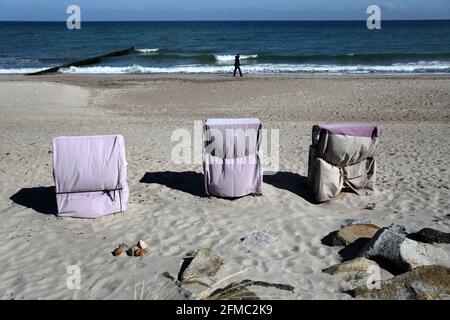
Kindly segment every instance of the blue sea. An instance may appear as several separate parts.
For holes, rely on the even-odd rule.
[[[0,22],[0,74],[20,74],[60,65],[130,47],[137,48],[132,54],[105,60],[98,64],[82,67],[72,67],[59,70],[63,73],[110,74],[170,74],[175,73],[198,74],[227,74],[233,71],[234,54],[241,53],[243,72],[247,74],[450,74],[450,20],[441,21],[382,21],[382,30],[368,30],[365,21],[316,22],[284,21],[176,22],[82,22],[81,30],[68,30],[65,22]]]

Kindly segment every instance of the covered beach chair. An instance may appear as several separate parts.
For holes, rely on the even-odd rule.
[[[308,185],[318,202],[327,201],[334,197],[344,188],[348,188],[359,194],[363,192],[367,193],[375,190],[376,162],[374,157],[378,142],[378,130],[375,125],[360,123],[345,124],[314,125],[312,129],[312,145],[310,146],[308,172]]]
[[[205,189],[207,195],[212,195],[221,197],[232,198],[240,197],[252,194],[257,195],[261,195],[261,190],[263,175],[261,144],[261,134],[262,124],[259,119],[208,119],[204,125],[204,140],[203,161]]]
[[[91,136],[57,137],[53,139],[53,173],[55,182],[58,216],[84,218],[96,218],[101,216],[126,210],[129,196],[129,188],[128,190],[124,138],[120,135],[106,135],[102,136]]]

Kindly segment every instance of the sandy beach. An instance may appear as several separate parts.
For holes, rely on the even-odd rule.
[[[223,257],[225,264],[215,278],[221,279],[245,270],[222,284],[247,279],[286,284],[296,287],[294,293],[279,290],[262,292],[275,299],[352,299],[345,284],[321,270],[341,261],[338,247],[325,246],[321,241],[327,234],[338,229],[346,218],[367,219],[381,227],[396,223],[403,223],[418,229],[429,227],[450,232],[450,78],[437,76],[373,77],[245,77],[241,79],[222,76],[115,76],[56,75],[34,77],[0,76],[0,240],[2,244],[0,267],[0,299],[176,299],[181,297],[172,282],[162,275],[167,272],[176,277],[186,252],[200,248],[212,248]],[[172,131],[182,128],[194,133],[194,121],[221,118],[258,117],[266,129],[280,129],[280,166],[278,174],[264,177],[262,197],[246,197],[234,200],[204,197],[202,164],[174,164],[171,159]],[[57,135],[123,134],[125,140],[130,196],[129,209],[125,212],[92,220],[57,218],[53,188],[51,139]],[[326,203],[314,204],[306,189],[307,166],[312,124],[357,121],[376,123],[381,132],[377,156],[377,192],[372,196],[360,196],[347,192]],[[134,243],[140,239],[148,243],[150,255],[142,258],[113,257],[110,252],[121,242]],[[280,239],[271,246],[249,250],[239,240],[260,229],[278,234]],[[81,289],[71,290],[67,288],[68,267],[74,265],[81,269]],[[375,210],[364,209],[368,203],[376,203]],[[439,245],[449,253],[450,245]]]

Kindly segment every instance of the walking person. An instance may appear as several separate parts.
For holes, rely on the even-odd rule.
[[[236,76],[236,71],[238,70],[241,78],[243,76],[240,66],[240,54],[238,53],[235,57],[234,67],[235,67],[234,71],[233,76]]]

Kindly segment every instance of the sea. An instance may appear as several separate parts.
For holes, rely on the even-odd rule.
[[[365,21],[242,21],[114,22],[82,22],[80,30],[69,30],[64,22],[0,22],[0,74],[25,74],[132,47],[136,49],[124,56],[105,59],[96,64],[79,67],[60,68],[59,73],[93,74],[230,74],[233,70],[234,56],[240,53],[243,73],[248,75],[271,74],[317,74],[321,75],[370,74],[450,74],[450,20],[430,20],[426,21],[382,21],[380,30],[369,30]]]

